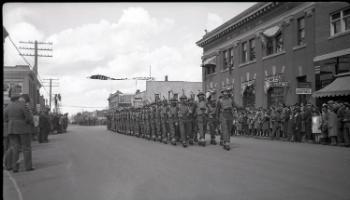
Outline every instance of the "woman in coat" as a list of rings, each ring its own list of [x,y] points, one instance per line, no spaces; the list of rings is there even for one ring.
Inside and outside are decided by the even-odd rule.
[[[328,135],[331,140],[331,145],[336,145],[337,143],[337,138],[338,132],[337,134],[338,128],[338,121],[337,116],[333,107],[329,106],[328,109],[327,117],[328,119],[327,123],[328,129]]]

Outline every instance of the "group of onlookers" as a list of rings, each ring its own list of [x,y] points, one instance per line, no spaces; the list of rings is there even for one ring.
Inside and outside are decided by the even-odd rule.
[[[260,108],[256,109],[238,109],[234,110],[234,115],[232,135],[240,135],[262,137],[273,139],[279,139],[294,142],[303,142],[350,146],[350,104],[346,102],[327,101],[329,102],[323,104],[321,110],[312,104],[287,106],[283,105],[277,106],[273,106],[268,109],[264,109]]]
[[[32,141],[37,141],[40,143],[45,143],[49,142],[48,135],[55,130],[55,122],[60,120],[55,120],[55,115],[49,114],[50,108],[45,108],[41,110],[36,110],[30,106],[30,98],[26,93],[21,95],[12,95],[11,102],[4,108],[3,117],[4,115],[3,140],[4,147],[3,164],[4,169],[13,171],[14,172],[18,172],[22,158],[20,158],[20,153],[23,153],[24,169],[28,171],[34,170],[32,163]]]

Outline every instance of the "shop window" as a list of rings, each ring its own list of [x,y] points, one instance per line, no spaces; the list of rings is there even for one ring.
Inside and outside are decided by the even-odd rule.
[[[249,86],[248,85],[244,92],[243,95],[243,106],[246,107],[255,107],[255,86],[253,85]]]
[[[273,87],[268,90],[268,106],[277,106],[281,104],[284,104],[284,88],[282,87]]]
[[[255,48],[256,50],[255,45],[255,39],[251,39],[249,42],[249,60],[251,61],[256,59],[256,52]]]
[[[243,63],[247,62],[248,58],[248,55],[247,42],[243,42],[242,45],[242,63]]]
[[[336,34],[350,30],[350,8],[349,8],[342,10],[332,14],[330,17],[330,28],[331,28],[330,32],[331,36],[336,35]]]
[[[305,19],[306,18],[302,17],[297,20],[297,30],[298,28],[297,37],[297,45],[301,45],[305,44]]]

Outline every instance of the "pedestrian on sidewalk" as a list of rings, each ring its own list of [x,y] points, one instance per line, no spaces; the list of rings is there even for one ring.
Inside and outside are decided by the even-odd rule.
[[[9,139],[8,132],[8,122],[4,120],[3,123],[3,166],[6,170],[10,170],[12,169],[11,164],[11,156],[12,156],[11,152]]]
[[[42,112],[41,110],[39,121],[39,135],[38,142],[40,143],[44,143],[48,142],[48,135],[50,131],[50,125],[49,112],[49,108],[45,108]]]
[[[11,165],[13,172],[19,172],[19,165],[17,162],[19,158],[19,149],[22,148],[24,159],[24,165],[26,172],[34,169],[32,166],[31,138],[31,136],[33,129],[33,116],[31,112],[27,109],[25,104],[29,104],[29,96],[26,94],[19,96],[15,94],[12,98],[13,101],[8,105],[4,111],[4,118],[5,122],[8,122],[8,130],[10,142],[10,146],[12,153]]]

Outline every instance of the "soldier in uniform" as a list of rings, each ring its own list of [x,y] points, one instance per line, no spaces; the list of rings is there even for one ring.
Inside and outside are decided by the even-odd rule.
[[[177,100],[174,98],[171,99],[171,104],[168,111],[168,123],[170,134],[171,143],[174,145],[176,145],[176,137],[175,139],[176,128],[178,121],[178,113]]]
[[[196,113],[197,125],[199,133],[199,139],[198,144],[202,146],[205,146],[206,144],[205,140],[205,136],[207,124],[207,116],[208,110],[207,103],[205,98],[205,94],[203,92],[199,92],[197,96],[198,96],[198,101],[196,107]]]
[[[232,89],[228,88],[222,91],[222,97],[217,103],[217,115],[219,118],[221,125],[222,129],[223,141],[223,148],[227,150],[230,150],[230,145],[229,147],[230,139],[230,131],[232,127],[233,115],[233,109],[235,106],[233,99],[229,96],[229,92]]]
[[[157,138],[156,139],[160,142],[162,142],[162,131],[161,114],[161,104],[162,104],[160,100],[158,99],[157,99],[155,107],[155,113],[156,133]]]
[[[180,102],[178,108],[178,113],[179,125],[181,141],[184,148],[188,146],[188,137],[190,129],[189,124],[189,108],[186,102],[187,101],[187,97],[183,94],[180,98]]]
[[[209,131],[211,138],[210,144],[215,145],[217,144],[215,138],[216,138],[215,134],[217,127],[218,124],[216,114],[216,104],[215,100],[210,98],[208,98],[208,104],[207,102],[208,112],[208,121]]]
[[[189,144],[192,145],[195,143],[193,142],[198,142],[196,126],[196,115],[195,117],[196,110],[196,106],[194,98],[194,93],[188,100],[188,107],[189,111],[188,115],[189,131]]]

